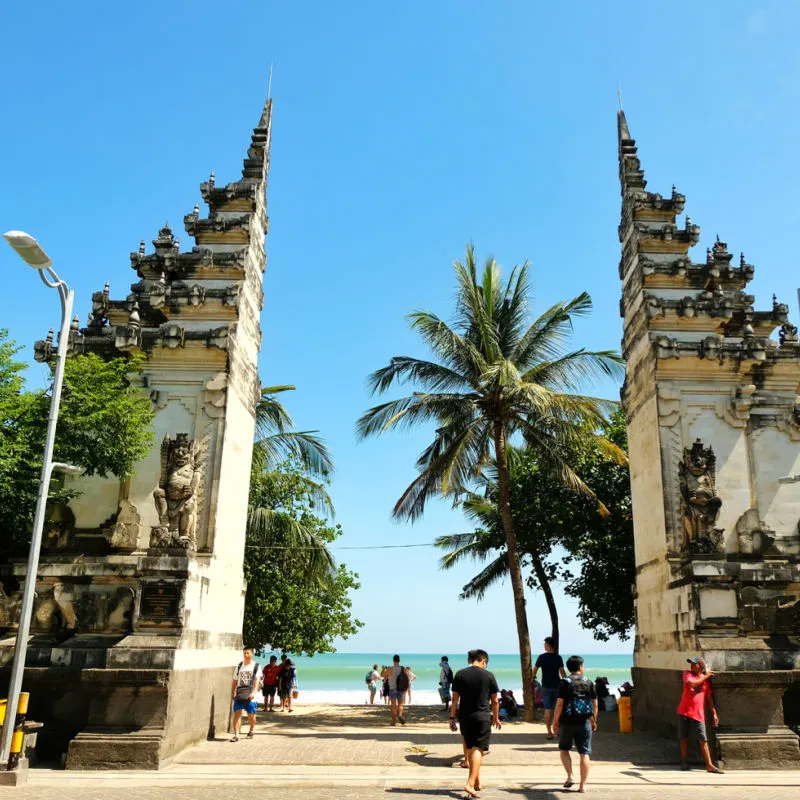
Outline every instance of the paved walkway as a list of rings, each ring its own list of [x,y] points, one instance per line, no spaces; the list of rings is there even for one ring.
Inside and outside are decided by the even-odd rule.
[[[392,800],[460,797],[466,772],[459,767],[460,739],[447,729],[445,715],[436,709],[413,708],[408,711],[406,726],[389,727],[388,712],[381,707],[299,707],[298,713],[261,715],[255,738],[232,743],[227,735],[187,750],[160,772],[84,772],[32,769],[27,787],[2,790],[24,800],[56,795],[61,800],[229,800],[232,793],[279,791],[281,800]],[[800,772],[736,772],[711,776],[701,769],[679,772],[675,745],[666,740],[616,733],[616,716],[604,717],[594,743],[594,761],[590,783],[591,795],[612,800],[685,800],[688,795],[744,800],[759,794],[779,800],[800,797]],[[561,788],[564,778],[555,743],[545,740],[543,724],[511,723],[493,735],[491,750],[482,772],[485,800],[548,800],[570,794]]]

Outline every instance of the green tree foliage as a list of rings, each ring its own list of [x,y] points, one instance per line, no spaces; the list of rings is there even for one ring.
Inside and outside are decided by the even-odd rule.
[[[149,399],[129,383],[128,375],[140,369],[143,357],[121,358],[106,361],[93,354],[70,357],[66,363],[61,405],[55,443],[54,459],[80,467],[89,475],[114,475],[123,479],[132,476],[136,463],[148,453],[153,441],[151,426],[154,414]],[[50,400],[49,389],[30,391],[25,389],[24,364],[14,360],[18,349],[7,337],[7,331],[0,331],[0,528],[4,533],[4,543],[27,541],[36,503]],[[50,499],[65,500],[68,496],[54,487]]]
[[[280,649],[292,653],[332,652],[334,638],[351,636],[363,625],[351,615],[350,592],[359,588],[358,575],[337,564],[328,546],[342,534],[340,526],[332,524],[334,508],[326,486],[334,465],[324,441],[313,431],[294,432],[292,419],[276,396],[295,387],[277,386],[264,389],[256,412],[257,432],[251,478],[244,570],[248,585],[245,601],[244,640],[256,648]]]
[[[529,265],[515,268],[505,283],[495,259],[488,258],[479,277],[473,246],[468,246],[464,263],[454,262],[457,285],[456,316],[451,326],[431,312],[419,311],[410,314],[411,325],[434,354],[431,361],[399,355],[368,378],[373,392],[383,393],[396,384],[413,382],[423,388],[409,396],[378,405],[365,413],[358,422],[358,433],[363,437],[381,434],[389,429],[434,424],[434,439],[417,460],[418,475],[395,505],[394,516],[413,520],[423,512],[427,500],[433,496],[463,497],[490,462],[496,467],[498,499],[517,625],[527,717],[533,717],[530,638],[525,608],[524,587],[509,480],[508,447],[515,437],[521,437],[536,455],[538,464],[561,483],[594,498],[593,493],[567,458],[571,444],[597,430],[615,404],[578,393],[580,386],[594,377],[621,374],[621,359],[616,353],[566,349],[574,319],[591,312],[591,300],[585,292],[569,302],[557,304],[533,320],[529,308]],[[616,447],[598,437],[598,446],[618,454]]]
[[[609,458],[605,448],[598,447],[596,440],[589,439],[572,448],[569,458],[575,469],[603,502],[602,509],[595,500],[564,485],[538,464],[534,452],[522,448],[510,455],[510,491],[522,563],[529,570],[526,582],[531,588],[543,590],[548,605],[552,637],[559,639],[558,613],[551,586],[554,581],[563,582],[565,593],[579,600],[579,621],[599,640],[605,641],[612,635],[627,638],[635,620],[631,588],[635,579],[635,570],[629,475],[627,466]],[[502,525],[497,507],[497,486],[490,483],[485,494],[471,496],[464,504],[464,509],[480,528],[472,533],[438,537],[435,544],[447,552],[440,562],[445,570],[465,559],[488,562],[463,588],[461,597],[481,599],[489,587],[503,579],[508,573]],[[624,415],[619,409],[603,427],[604,437],[623,451],[627,445]]]
[[[254,471],[251,488],[251,509],[244,566],[247,587],[243,633],[244,640],[256,648],[278,649],[293,653],[334,652],[333,641],[338,637],[346,638],[357,632],[363,623],[352,617],[350,593],[359,588],[358,575],[335,561],[328,548],[342,533],[341,527],[318,515],[317,488],[311,488],[303,467],[295,461],[281,463],[278,469],[268,473]],[[271,513],[270,525],[261,531],[253,526],[253,509],[268,509]]]

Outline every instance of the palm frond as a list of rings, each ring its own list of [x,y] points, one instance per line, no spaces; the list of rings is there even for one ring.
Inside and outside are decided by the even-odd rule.
[[[470,384],[464,376],[456,371],[436,363],[405,356],[393,357],[388,365],[372,373],[368,379],[368,384],[373,393],[383,393],[394,383],[402,383],[415,380],[430,391],[435,392],[457,389],[470,389]]]
[[[537,383],[552,389],[574,391],[590,380],[603,377],[620,378],[624,373],[624,361],[620,355],[612,351],[588,351],[582,349],[562,355],[555,359],[537,363],[522,375],[522,381]]]
[[[488,588],[502,580],[509,573],[507,554],[504,552],[492,561],[486,566],[463,587],[460,595],[461,599],[469,599],[474,598],[479,601],[483,599]]]
[[[259,470],[273,469],[280,462],[292,458],[298,459],[311,474],[319,476],[328,476],[335,470],[335,464],[324,440],[317,435],[318,431],[283,431],[255,440],[253,451],[253,463]]]
[[[478,396],[455,393],[440,393],[434,394],[418,393],[411,396],[383,403],[368,410],[357,422],[356,428],[358,437],[362,439],[382,433],[394,427],[408,427],[425,422],[439,422],[454,416],[462,416],[475,413],[475,401]]]

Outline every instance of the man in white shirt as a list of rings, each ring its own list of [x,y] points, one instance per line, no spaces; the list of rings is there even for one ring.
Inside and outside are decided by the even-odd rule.
[[[376,663],[371,670],[367,674],[365,678],[370,695],[369,704],[374,704],[376,694],[379,682],[381,681],[381,676],[378,670],[378,666]]]
[[[235,742],[239,741],[242,713],[247,712],[249,727],[247,738],[253,739],[256,719],[257,704],[255,699],[258,688],[260,673],[259,665],[253,662],[253,649],[246,646],[243,650],[243,659],[236,670],[232,685],[232,695],[234,714],[233,728],[234,734],[230,741]]]

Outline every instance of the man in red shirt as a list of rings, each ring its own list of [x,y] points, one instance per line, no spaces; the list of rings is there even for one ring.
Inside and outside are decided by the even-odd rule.
[[[691,668],[683,673],[683,690],[681,700],[677,710],[682,771],[690,769],[687,759],[689,731],[693,730],[706,764],[706,770],[711,773],[723,773],[720,769],[713,764],[709,749],[705,721],[705,705],[707,700],[712,710],[714,727],[718,726],[719,720],[713,701],[709,680],[712,676],[712,672],[706,669],[705,663],[701,656],[688,659]]]
[[[281,666],[277,664],[277,659],[274,655],[270,657],[269,665],[264,668],[263,673],[263,690],[265,706],[265,711],[274,712],[274,703]]]

